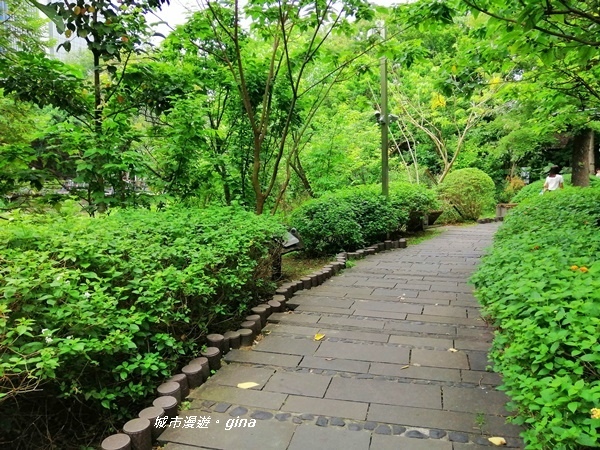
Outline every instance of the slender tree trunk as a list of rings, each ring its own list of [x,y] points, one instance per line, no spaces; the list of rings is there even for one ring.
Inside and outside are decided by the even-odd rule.
[[[585,187],[590,185],[589,175],[594,172],[594,134],[593,130],[588,129],[586,130],[582,130],[574,137],[572,153],[572,184],[575,186],[580,186]]]

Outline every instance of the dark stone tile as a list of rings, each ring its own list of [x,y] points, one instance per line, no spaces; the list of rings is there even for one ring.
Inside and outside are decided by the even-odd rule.
[[[374,433],[382,435],[390,435],[392,434],[392,430],[390,426],[381,424],[383,425],[379,425],[374,431]]]
[[[381,345],[371,345],[344,343],[323,342],[315,354],[315,356],[327,358],[327,357],[354,360],[376,362],[387,362],[391,363],[404,364],[408,363],[409,350],[405,348],[383,346]]]
[[[321,357],[305,356],[300,363],[300,367],[304,367],[327,370],[332,370],[357,373],[366,373],[369,369],[369,362],[350,360],[339,358],[327,358]]]
[[[469,369],[469,364],[466,353],[460,351],[454,352],[436,350],[418,349],[413,349],[411,353],[411,364],[418,364],[421,366],[445,368],[454,369]]]
[[[305,373],[276,372],[270,379],[264,387],[264,391],[278,392],[303,396],[318,397],[323,397],[331,379],[330,377],[315,374]]]
[[[427,439],[427,436],[417,430],[410,430],[406,432],[405,436],[410,438],[423,439]]]
[[[320,344],[320,342],[306,339],[291,339],[287,337],[271,336],[267,336],[254,347],[253,351],[276,353],[280,353],[286,355],[312,355],[316,351]]]
[[[250,416],[253,418],[259,420],[269,420],[274,417],[272,413],[264,411],[256,411]]]
[[[330,416],[334,416],[357,420],[365,420],[369,404],[367,402],[361,403],[349,401],[315,398],[290,395],[282,407],[282,410],[299,413],[309,413]]]
[[[456,432],[449,432],[448,437],[449,441],[461,443],[467,443],[469,440],[468,435],[464,433]]]
[[[301,361],[302,357],[297,355],[290,355],[261,352],[256,352],[249,350],[240,349],[231,351],[225,356],[225,360],[229,362],[237,362],[255,364],[271,365],[285,367],[296,367]]]
[[[331,417],[331,425],[336,426],[344,427],[346,425],[345,421],[341,418],[337,417],[333,417],[332,419]]]
[[[328,420],[327,418],[323,416],[319,416],[316,421],[316,425],[318,426],[325,427],[327,426],[329,421]]]
[[[376,380],[367,380],[347,379],[334,377],[326,393],[325,397],[341,400],[346,400],[362,402],[371,402],[371,409],[374,403],[393,405],[413,406],[437,409],[441,409],[441,391],[439,386],[434,386],[410,384],[398,383]],[[384,419],[379,421],[390,423]]]
[[[218,413],[225,413],[232,405],[229,403],[219,403],[214,407],[214,411]]]
[[[240,406],[238,406],[230,411],[229,415],[233,417],[246,415],[245,414],[248,412],[248,409]]]

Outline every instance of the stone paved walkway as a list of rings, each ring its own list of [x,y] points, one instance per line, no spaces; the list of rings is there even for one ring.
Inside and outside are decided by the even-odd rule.
[[[518,427],[505,424],[505,395],[494,388],[501,382],[496,374],[486,371],[488,364],[486,354],[492,338],[492,331],[479,316],[479,308],[466,281],[478,262],[484,248],[490,244],[498,224],[483,224],[475,226],[450,228],[439,236],[415,246],[380,253],[356,262],[354,267],[308,291],[299,291],[289,302],[294,312],[271,314],[265,337],[252,349],[232,350],[225,358],[228,364],[206,383],[191,393],[191,408],[179,415],[211,416],[208,429],[167,429],[160,438],[165,450],[221,449],[328,450],[463,450],[488,448],[488,436],[500,436],[506,438],[509,447],[522,448]],[[256,421],[255,427],[235,427],[237,418]],[[243,390],[237,385],[250,382],[257,385]],[[314,341],[316,332],[326,335],[321,341]]]

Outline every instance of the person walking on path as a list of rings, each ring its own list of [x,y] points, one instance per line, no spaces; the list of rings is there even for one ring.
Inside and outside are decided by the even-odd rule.
[[[547,177],[543,188],[543,192],[550,191],[554,191],[558,189],[563,189],[564,185],[564,181],[563,176],[559,174],[560,168],[557,166],[552,166],[549,173]]]

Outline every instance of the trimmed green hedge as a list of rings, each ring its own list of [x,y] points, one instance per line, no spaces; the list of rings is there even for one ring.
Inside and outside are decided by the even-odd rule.
[[[196,354],[210,325],[240,314],[262,294],[273,289],[270,279],[272,258],[279,248],[273,239],[283,237],[284,228],[273,219],[232,208],[202,210],[175,208],[160,212],[141,210],[122,210],[100,218],[50,216],[18,218],[12,222],[0,222],[0,367],[4,376],[1,394],[5,396],[15,392],[10,384],[42,382],[48,392],[67,397],[74,396],[120,415],[126,415],[132,403],[149,395],[181,362],[183,356]]]
[[[527,425],[524,437],[528,449],[580,449],[586,446],[598,447],[600,440],[600,410],[591,410],[600,407],[600,282],[600,189],[567,187],[562,190],[532,197],[513,209],[496,235],[493,247],[472,279],[476,287],[476,294],[490,318],[498,328],[491,353],[496,370],[503,375],[503,385],[517,414],[515,423]]]
[[[297,229],[303,240],[307,253],[315,255],[333,254],[342,250],[352,251],[385,239],[387,235],[397,233],[406,226],[411,212],[426,212],[438,206],[434,192],[422,186],[405,183],[396,183],[391,185],[389,199],[381,195],[381,187],[376,185],[355,187],[333,193],[308,201],[294,211],[290,218],[290,224]]]

